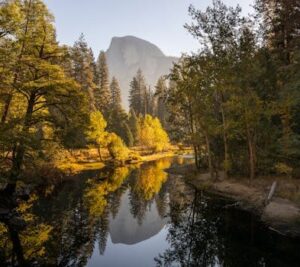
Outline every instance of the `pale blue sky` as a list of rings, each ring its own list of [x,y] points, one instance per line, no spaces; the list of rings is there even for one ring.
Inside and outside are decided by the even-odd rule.
[[[199,46],[196,40],[191,37],[183,27],[185,23],[190,21],[188,14],[188,6],[192,4],[201,9],[205,9],[211,2],[211,0],[44,0],[51,11],[55,16],[58,40],[64,44],[72,45],[78,38],[80,33],[84,33],[86,39],[97,57],[100,50],[106,50],[112,37],[117,36],[133,35],[149,41],[157,45],[167,55],[178,56],[183,52],[197,51]],[[240,4],[246,14],[251,11],[250,5],[254,0],[224,0],[225,4],[232,5]]]

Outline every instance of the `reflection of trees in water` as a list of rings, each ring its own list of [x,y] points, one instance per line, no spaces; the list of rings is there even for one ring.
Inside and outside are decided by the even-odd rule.
[[[104,255],[104,254],[106,247],[108,237],[109,227],[109,209],[106,207],[102,215],[100,216],[98,226],[97,228],[98,232],[98,241],[99,251],[100,255]]]
[[[156,259],[158,266],[281,266],[295,266],[295,256],[300,254],[296,250],[300,245],[286,246],[284,254],[288,249],[292,258],[278,259],[278,255],[274,257],[269,252],[282,251],[286,244],[282,244],[281,239],[269,239],[269,251],[266,245],[266,235],[261,235],[253,225],[250,217],[240,213],[222,209],[224,202],[215,204],[216,200],[212,203],[200,193],[195,191],[186,185],[182,179],[173,175],[166,181],[163,169],[169,166],[169,161],[161,161],[147,164],[131,172],[124,167],[105,174],[108,178],[101,181],[100,176],[89,173],[86,178],[82,173],[79,178],[67,182],[61,186],[38,189],[33,193],[27,201],[20,199],[16,202],[0,193],[0,255],[0,266],[21,266],[85,266],[94,251],[94,245],[98,242],[100,255],[104,253],[106,246],[109,229],[109,216],[113,217],[117,215],[123,194],[129,191],[130,211],[141,224],[150,205],[155,205],[160,216],[170,215],[168,240],[171,247]],[[3,209],[9,209],[11,215],[10,220],[2,218]],[[151,185],[146,186],[143,191],[142,185],[148,180]],[[153,177],[158,177],[156,185]],[[89,177],[97,177],[89,181]],[[275,251],[276,245],[281,247]]]
[[[70,181],[56,190],[51,187],[51,190],[41,190],[39,197],[35,194],[32,195],[29,201],[22,201],[17,205],[18,217],[13,218],[14,221],[20,218],[21,221],[26,223],[24,229],[19,229],[8,224],[0,223],[0,261],[15,266],[25,266],[25,262],[30,265],[34,262],[41,266],[49,265],[54,266],[85,266],[88,258],[92,255],[96,239],[98,239],[100,252],[103,253],[106,245],[108,226],[109,207],[112,202],[107,200],[110,193],[118,189],[127,176],[129,172],[127,168],[119,168],[110,173],[109,177],[106,181],[90,180],[86,183],[79,179],[75,182]],[[114,209],[118,209],[117,205],[114,201]]]
[[[11,227],[11,225],[0,223],[0,261],[14,266],[25,265],[25,261],[30,265],[34,262],[40,266],[85,266],[94,251],[94,243],[98,241],[100,254],[104,254],[109,230],[109,219],[110,213],[114,218],[118,212],[122,195],[130,188],[130,212],[141,224],[147,209],[155,203],[159,213],[163,217],[167,212],[167,204],[168,198],[166,181],[168,176],[163,170],[169,167],[171,161],[167,159],[143,165],[142,167],[131,171],[127,168],[118,168],[112,171],[105,171],[106,180],[101,180],[102,174],[87,173],[56,187],[52,186],[36,190],[29,201],[20,201],[17,206],[19,216],[26,224],[24,228]],[[94,179],[87,179],[94,176]]]
[[[166,158],[153,162],[152,164],[146,165],[141,169],[140,170],[138,178],[133,188],[135,192],[146,200],[151,200],[160,190],[163,184],[166,182],[167,178],[167,173],[163,170],[165,169],[169,167],[170,167],[171,163],[170,159]]]
[[[109,178],[104,181],[96,182],[92,179],[88,180],[88,186],[84,193],[84,198],[88,207],[91,216],[97,217],[101,216],[105,209],[108,204],[108,195],[112,192],[116,191],[122,184],[127,177],[129,172],[128,168],[122,167],[124,168],[118,168],[113,171],[109,176]]]
[[[141,199],[140,195],[133,191],[130,191],[129,200],[130,198],[130,211],[133,217],[136,218],[140,226],[142,224],[145,214],[146,211],[149,206],[150,204],[151,206],[151,201],[145,201],[142,197]]]
[[[170,248],[157,258],[155,259],[158,266],[174,266],[174,264],[182,266],[215,266],[218,262],[216,255],[218,255],[218,239],[216,221],[208,219],[207,214],[208,209],[202,200],[202,195],[195,191],[193,199],[189,204],[182,205],[181,202],[174,202],[171,204],[170,211],[171,222],[167,239],[171,246]]]
[[[84,266],[87,262],[87,257],[92,254],[93,248],[93,242],[95,233],[93,227],[95,222],[89,218],[88,210],[84,204],[82,197],[80,197],[74,208],[74,212],[67,213],[70,215],[65,217],[64,218],[61,229],[58,225],[52,238],[52,242],[51,247],[55,250],[52,252],[48,246],[48,255],[53,259],[53,264],[55,263],[59,266],[66,266],[70,265],[77,266]],[[49,259],[45,262],[49,263]],[[56,223],[60,223],[57,220]]]
[[[154,198],[155,199],[159,214],[163,217],[164,215],[167,204],[166,192],[162,189],[167,180],[167,174],[164,170],[170,166],[172,161],[170,158],[165,158],[146,164],[140,168],[133,171],[131,177],[129,184],[131,189],[129,197],[130,201],[130,211],[133,217],[137,219],[139,224],[142,224],[146,211],[150,208],[153,203]],[[161,194],[157,193],[161,192]]]
[[[299,245],[295,241],[291,247],[291,241],[270,233],[257,221],[253,217],[250,213],[235,208],[230,205],[223,199],[219,199],[215,196],[211,197],[204,195],[200,192],[188,189],[182,189],[180,179],[171,179],[171,183],[169,188],[170,206],[169,214],[170,218],[169,229],[167,237],[170,247],[157,257],[155,259],[157,266],[226,266],[230,267],[241,266],[249,267],[258,266],[268,266],[272,267],[291,266],[298,266],[299,262],[299,253],[294,251],[299,249]],[[176,188],[185,194],[179,194]],[[287,241],[287,244],[282,242]]]
[[[9,200],[4,207],[4,201],[1,196],[0,200],[2,209],[7,209],[8,215],[1,217],[0,228],[0,261],[4,264],[27,266],[31,261],[35,260],[42,259],[45,254],[45,244],[48,240],[52,230],[51,226],[38,220],[36,216],[32,212],[32,206],[38,199],[36,195],[32,195],[28,201],[21,201],[20,199],[18,204],[12,197],[7,196],[6,200],[9,199]]]
[[[160,216],[162,218],[166,217],[168,210],[169,199],[168,198],[168,188],[167,183],[164,183],[161,188],[161,189],[157,195],[155,196],[155,200],[158,213]]]

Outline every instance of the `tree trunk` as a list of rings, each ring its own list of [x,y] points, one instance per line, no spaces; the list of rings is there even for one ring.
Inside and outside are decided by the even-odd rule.
[[[205,131],[205,136],[206,146],[208,161],[209,170],[211,178],[213,178],[213,173],[212,160],[211,155],[210,144],[208,135]]]
[[[23,127],[22,132],[22,136],[20,140],[19,144],[16,144],[15,156],[13,159],[13,163],[12,165],[10,179],[13,184],[18,180],[18,176],[20,175],[21,168],[23,163],[25,152],[24,136],[28,134],[28,131],[31,123],[33,111],[35,103],[35,94],[36,93],[32,92],[29,99],[26,113]]]
[[[9,109],[12,99],[12,94],[7,95],[7,99],[6,97],[3,113],[1,119],[1,124],[4,124],[6,121],[8,115]]]
[[[255,177],[255,171],[254,156],[253,145],[251,141],[249,139],[249,155],[250,171],[250,181],[252,182]]]
[[[247,130],[247,139],[248,143],[249,157],[249,169],[250,173],[249,174],[250,181],[252,184],[252,182],[255,177],[255,157],[256,159],[254,146],[252,138],[248,125],[246,126]]]
[[[9,224],[7,224],[10,235],[11,240],[13,245],[13,250],[16,255],[19,266],[24,266],[24,267],[28,266],[25,260],[23,250],[19,236],[19,234],[14,228],[14,227]]]
[[[223,103],[222,102],[221,105],[221,110],[222,118],[223,130],[223,134],[224,152],[224,178],[227,179],[228,177],[228,166],[229,162],[228,151],[227,131],[227,127],[226,120],[225,112],[223,107]],[[221,101],[223,102],[223,100]],[[223,99],[223,96],[222,97]]]
[[[194,152],[195,164],[197,169],[200,169],[199,159],[198,150],[197,146],[194,144],[193,145]]]

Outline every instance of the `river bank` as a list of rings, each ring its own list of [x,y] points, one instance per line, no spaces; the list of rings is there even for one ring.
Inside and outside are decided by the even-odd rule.
[[[82,149],[80,150],[74,150],[69,152],[67,157],[62,161],[57,163],[57,168],[63,172],[67,174],[72,174],[80,172],[86,170],[92,170],[101,169],[107,166],[112,166],[120,164],[112,160],[107,149],[103,149],[101,152],[101,160],[97,149]],[[167,157],[173,157],[177,155],[182,155],[190,153],[190,148],[179,148],[178,146],[172,145],[168,150],[160,152],[155,152],[140,148],[141,147],[134,147],[130,149],[129,158],[123,165],[142,164],[142,163],[156,160]]]
[[[204,190],[217,195],[235,200],[235,205],[240,208],[250,211],[256,215],[271,229],[285,236],[300,237],[300,180],[283,177],[258,177],[250,184],[248,179],[244,178],[231,178],[224,180],[220,174],[221,179],[217,181],[211,180],[209,174],[205,173],[198,173],[193,165],[176,168],[172,168],[168,170],[171,174],[184,175],[188,174],[186,177],[186,182],[191,185],[200,190]],[[277,185],[273,197],[269,200],[267,200],[272,185],[275,180]]]

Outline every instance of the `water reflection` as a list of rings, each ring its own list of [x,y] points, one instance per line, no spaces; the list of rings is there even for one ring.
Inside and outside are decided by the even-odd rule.
[[[158,207],[167,206],[165,193],[157,194],[167,179],[167,175],[163,170],[171,165],[171,159],[163,159],[155,162],[146,164],[139,168],[119,168],[112,170],[103,170],[99,172],[86,172],[63,184],[55,187],[53,185],[34,190],[26,202],[18,198],[18,202],[9,200],[9,196],[1,196],[0,203],[1,218],[0,229],[0,262],[7,266],[32,265],[42,266],[46,265],[61,266],[86,266],[96,246],[100,255],[104,254],[108,237],[110,236],[113,243],[134,244],[147,239],[156,234],[162,229],[166,222],[163,209]],[[7,204],[11,202],[17,202],[12,205]]]
[[[170,203],[170,222],[168,230],[167,239],[169,243],[169,247],[155,258],[156,266],[201,266],[205,267],[232,266],[263,266],[277,267],[290,266],[299,266],[299,262],[300,258],[299,254],[300,248],[299,240],[291,240],[287,238],[276,234],[270,231],[252,215],[248,212],[237,209],[230,200],[219,199],[214,195],[205,194],[196,190],[188,189],[194,191],[187,195],[188,201],[185,201],[173,199]]]
[[[181,176],[169,175],[163,170],[174,165],[186,164],[192,160],[179,157],[172,159],[163,159],[137,167],[111,169],[85,172],[60,185],[43,186],[32,191],[29,199],[16,201],[8,196],[0,195],[0,266],[120,266],[124,267],[147,266],[290,266],[299,261],[298,251],[299,245],[270,234],[265,228],[248,214],[229,207],[227,201],[203,194],[186,185]]]

